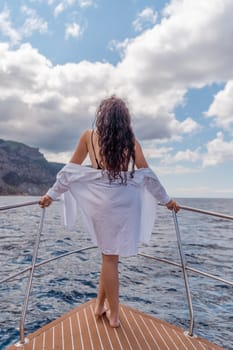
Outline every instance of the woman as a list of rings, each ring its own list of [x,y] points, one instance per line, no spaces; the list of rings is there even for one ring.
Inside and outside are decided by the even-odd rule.
[[[56,183],[40,201],[41,207],[47,207],[61,194],[71,192],[72,197],[80,207],[94,242],[98,245],[102,253],[102,265],[99,282],[99,286],[95,309],[95,316],[102,316],[105,312],[111,327],[116,327],[120,326],[119,315],[119,294],[118,261],[119,255],[128,256],[137,254],[137,242],[142,241],[148,241],[154,221],[154,197],[164,203],[168,209],[178,211],[180,206],[169,197],[156,176],[149,168],[139,143],[135,138],[131,127],[130,114],[124,101],[113,96],[102,101],[97,111],[96,120],[96,130],[87,130],[82,134],[77,147],[68,165],[58,174]],[[93,168],[80,167],[88,154]],[[73,205],[67,211],[70,216]],[[106,298],[108,303],[108,310],[105,305]],[[151,199],[153,195],[153,204]]]

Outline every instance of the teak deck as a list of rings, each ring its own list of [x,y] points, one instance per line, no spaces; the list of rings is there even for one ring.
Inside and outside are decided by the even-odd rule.
[[[116,329],[110,327],[105,316],[97,319],[94,314],[94,310],[95,300],[92,300],[80,306],[79,306],[56,320],[41,328],[32,334],[28,335],[29,343],[19,348],[23,350],[174,350],[223,350],[222,348],[199,337],[190,337],[184,334],[183,330],[177,327],[126,306],[120,304],[120,327]],[[7,350],[16,350],[15,345],[11,345]]]

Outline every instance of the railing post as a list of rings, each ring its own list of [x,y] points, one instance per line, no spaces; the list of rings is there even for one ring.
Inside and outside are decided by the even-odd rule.
[[[181,265],[184,279],[186,292],[187,299],[189,308],[190,322],[188,335],[193,337],[194,319],[192,303],[192,300],[189,285],[188,277],[186,267],[185,256],[183,252],[182,244],[181,239],[178,222],[176,213],[174,210],[172,211],[175,228],[178,246],[181,261]]]
[[[31,270],[29,277],[27,286],[26,288],[24,301],[20,322],[20,328],[19,326],[20,332],[20,340],[14,345],[17,347],[22,347],[29,342],[27,338],[25,338],[25,327],[24,329],[25,323],[26,314],[28,307],[28,305],[29,297],[31,289],[33,276],[35,268],[40,240],[42,231],[45,212],[45,208],[42,208],[42,210],[40,222],[35,244],[33,253],[32,262],[30,270]]]

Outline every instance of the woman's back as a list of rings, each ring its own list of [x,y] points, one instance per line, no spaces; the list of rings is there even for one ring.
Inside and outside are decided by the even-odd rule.
[[[96,130],[86,130],[81,137],[77,148],[70,162],[80,164],[83,162],[88,152],[91,162],[93,168],[107,170],[110,182],[120,178],[123,184],[127,182],[127,176],[121,172],[130,171],[132,178],[136,167],[139,168],[146,168],[148,165],[145,159],[142,151],[140,145],[135,138],[131,125],[131,119],[128,108],[123,100],[113,96],[102,101],[97,109],[96,118]]]
[[[122,177],[121,172],[123,171],[127,171],[130,163],[132,164],[131,171],[132,176],[134,172],[135,158],[135,139],[131,124],[131,120],[129,111],[124,101],[114,96],[106,99],[101,102],[97,110],[96,117],[96,137],[99,148],[99,158],[95,163],[99,163],[100,167],[108,171],[109,179],[111,181],[117,178]],[[122,178],[122,183],[126,180]]]
[[[87,137],[87,146],[90,159],[91,163],[93,168],[99,169],[103,169],[102,168],[100,165],[101,160],[100,157],[100,150],[98,140],[98,136],[95,130],[93,128],[92,130],[88,130]]]
[[[94,129],[90,130],[87,130],[87,146],[90,159],[92,167],[96,169],[99,169],[108,170],[108,167],[104,160],[101,160],[100,154],[99,137],[97,133]],[[129,163],[130,162],[126,162],[126,164],[121,164],[120,167],[121,171],[128,171]]]

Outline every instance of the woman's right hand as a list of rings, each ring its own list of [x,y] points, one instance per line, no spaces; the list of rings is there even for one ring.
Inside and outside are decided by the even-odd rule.
[[[50,206],[53,200],[51,197],[46,194],[47,195],[42,196],[39,201],[39,204],[41,208],[47,207]]]
[[[173,210],[177,213],[180,209],[179,204],[175,201],[172,199],[166,204],[166,206],[169,210]]]

